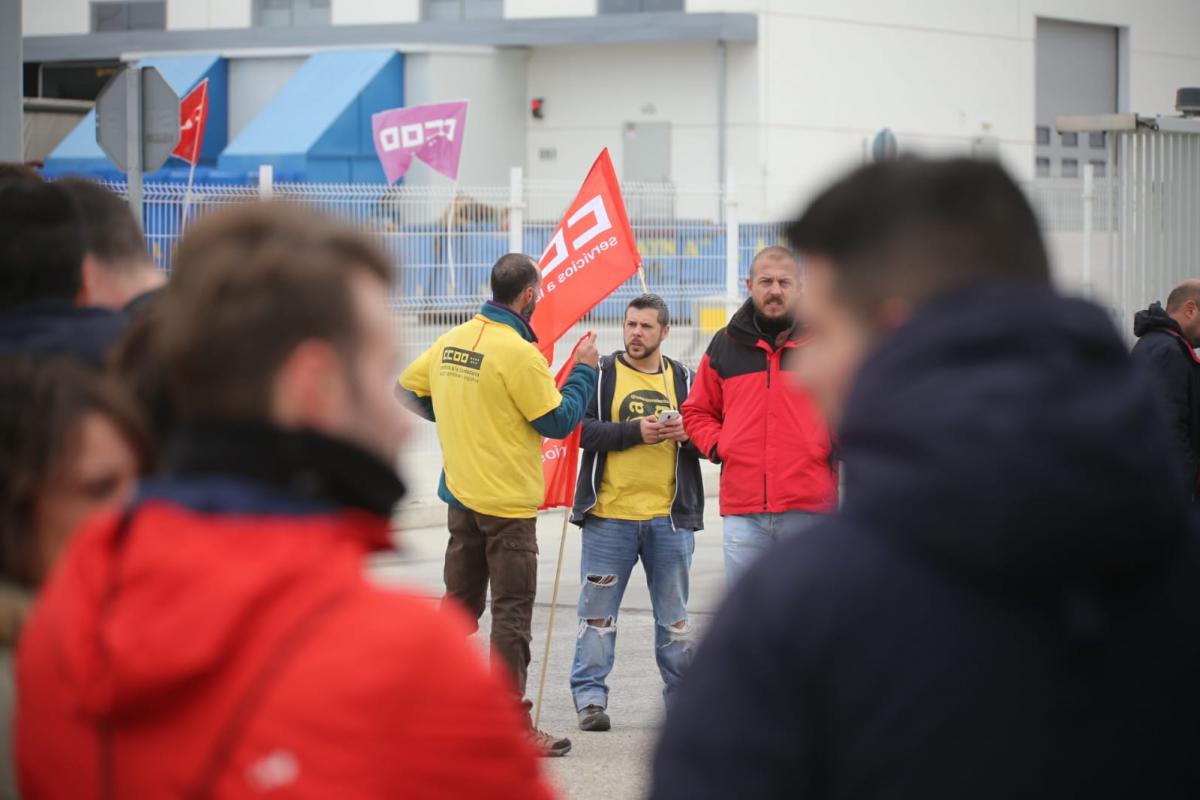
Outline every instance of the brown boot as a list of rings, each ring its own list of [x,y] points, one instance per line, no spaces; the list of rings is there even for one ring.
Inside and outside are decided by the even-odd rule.
[[[558,757],[565,756],[571,749],[572,745],[569,739],[564,737],[560,738],[538,729],[534,729],[529,732],[532,740],[542,757]]]

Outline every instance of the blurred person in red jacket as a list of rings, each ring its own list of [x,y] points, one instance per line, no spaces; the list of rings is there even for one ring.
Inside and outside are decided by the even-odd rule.
[[[28,355],[0,354],[0,797],[16,797],[16,778],[12,760],[11,722],[14,706],[13,656],[33,597],[71,534],[86,517],[103,509],[121,507],[132,497],[138,473],[150,463],[152,455],[148,437],[131,400],[101,376],[66,359],[36,360]]]
[[[397,355],[389,303],[392,264],[363,236],[312,211],[268,203],[230,208],[199,221],[177,246],[172,282],[161,299],[155,345],[179,419],[159,478],[146,483],[125,511],[94,518],[74,537],[40,598],[22,636],[18,667],[17,758],[22,792],[32,797],[256,797],[271,791],[293,797],[418,798],[435,797],[548,798],[513,695],[492,677],[466,637],[467,621],[417,595],[375,586],[363,575],[366,554],[389,546],[389,517],[404,488],[393,467],[407,428],[391,394]]]
[[[784,534],[810,526],[836,506],[837,484],[828,429],[809,393],[785,375],[805,344],[804,327],[795,317],[801,289],[798,261],[789,249],[773,245],[762,250],[752,259],[747,286],[750,296],[725,327],[715,334],[700,364],[692,391],[682,408],[686,432],[694,444],[712,461],[721,465],[720,497],[727,582],[731,587],[764,551]]]

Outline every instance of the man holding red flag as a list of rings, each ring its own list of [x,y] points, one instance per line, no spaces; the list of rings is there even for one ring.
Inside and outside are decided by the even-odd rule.
[[[570,683],[582,731],[609,731],[607,677],[614,664],[618,613],[633,568],[640,558],[645,569],[655,621],[655,657],[668,694],[675,690],[690,660],[693,643],[686,605],[695,531],[703,529],[704,491],[699,462],[703,455],[687,438],[679,411],[691,388],[693,374],[687,367],[664,356],[659,348],[671,329],[668,306],[658,295],[645,294],[629,302],[624,323],[625,350],[601,359],[598,389],[581,426],[584,456],[571,520],[582,527],[581,588],[578,609],[580,625]]]
[[[524,698],[530,654],[532,613],[537,584],[536,513],[544,498],[542,438],[566,438],[580,423],[596,385],[597,353],[594,334],[584,338],[575,352],[575,366],[560,392],[528,322],[538,302],[539,270],[529,256],[509,253],[495,263],[491,277],[492,298],[474,318],[446,333],[404,371],[399,380],[400,393],[418,413],[436,423],[445,465],[438,494],[448,505],[449,538],[444,571],[447,596],[460,602],[477,620],[483,612],[490,583],[492,598],[491,650],[508,666],[519,696]],[[546,756],[566,755],[571,741],[534,730],[533,738]]]

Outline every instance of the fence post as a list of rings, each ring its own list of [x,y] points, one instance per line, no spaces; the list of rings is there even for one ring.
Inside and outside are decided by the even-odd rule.
[[[726,173],[723,193],[726,233],[726,261],[725,284],[727,306],[731,315],[739,304],[740,290],[739,228],[737,214],[737,206],[734,171],[730,168]]]
[[[1095,191],[1094,182],[1094,165],[1088,161],[1083,168],[1083,178],[1082,201],[1083,223],[1082,273],[1081,277],[1084,296],[1092,296],[1092,281],[1093,219]]]
[[[261,200],[271,200],[273,197],[273,166],[270,164],[262,164],[259,168],[259,196]]]
[[[509,221],[508,242],[508,252],[513,253],[522,253],[524,249],[523,228],[523,212],[524,208],[523,195],[523,172],[521,166],[513,166],[510,171],[510,197],[508,207]]]

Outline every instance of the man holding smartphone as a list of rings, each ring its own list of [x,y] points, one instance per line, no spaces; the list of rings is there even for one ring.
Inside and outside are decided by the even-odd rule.
[[[597,392],[585,412],[581,440],[583,455],[571,521],[582,527],[581,591],[578,608],[580,628],[570,682],[582,731],[609,731],[607,677],[614,664],[618,611],[634,565],[641,558],[646,575],[655,621],[655,656],[668,694],[675,689],[690,658],[693,642],[686,606],[695,532],[703,527],[704,494],[699,462],[702,455],[689,441],[678,409],[687,397],[693,377],[689,368],[662,355],[659,348],[669,333],[669,311],[661,296],[646,294],[632,300],[626,310],[624,325],[624,351],[600,359]]]

